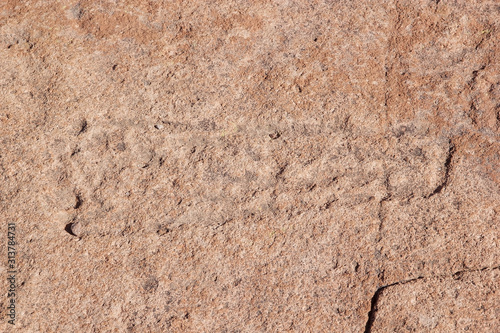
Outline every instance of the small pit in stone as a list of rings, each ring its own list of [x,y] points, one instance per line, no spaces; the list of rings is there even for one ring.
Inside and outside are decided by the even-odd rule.
[[[272,132],[274,133],[269,134],[269,137],[273,140],[274,140],[278,139],[281,135],[282,134],[277,131]]]
[[[75,233],[74,226],[75,228],[75,223],[73,222],[69,223],[65,226],[65,231],[69,233],[69,234],[73,236],[78,237],[77,233],[76,235]]]

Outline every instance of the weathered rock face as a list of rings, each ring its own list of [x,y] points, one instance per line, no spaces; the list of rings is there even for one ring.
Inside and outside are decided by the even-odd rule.
[[[500,6],[499,1],[125,1],[9,1],[0,4],[0,207],[3,261],[7,261],[7,223],[16,223],[17,259],[16,325],[8,324],[8,297],[1,298],[1,332],[281,332],[494,331],[499,321],[500,129]],[[2,266],[2,294],[8,293],[7,268]]]

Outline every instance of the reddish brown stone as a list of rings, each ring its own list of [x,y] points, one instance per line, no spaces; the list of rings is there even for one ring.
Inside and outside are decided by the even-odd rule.
[[[3,263],[7,262],[8,223],[16,223],[16,326],[8,324],[8,266],[2,265],[0,332],[314,332],[457,331],[492,332],[498,325],[498,289],[500,201],[500,47],[500,6],[496,0],[450,1],[138,1],[88,0],[69,2],[8,0],[0,4],[0,205]]]

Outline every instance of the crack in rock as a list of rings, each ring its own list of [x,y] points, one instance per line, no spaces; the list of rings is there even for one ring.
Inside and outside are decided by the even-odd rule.
[[[364,332],[366,333],[370,333],[372,329],[374,321],[375,321],[375,315],[377,310],[377,306],[379,298],[383,290],[390,287],[397,285],[405,284],[413,282],[419,280],[423,279],[424,277],[419,276],[419,277],[412,279],[408,280],[400,281],[379,287],[375,292],[371,300],[371,306],[370,310],[368,314],[368,319],[366,323]]]
[[[440,185],[437,186],[432,193],[427,196],[427,198],[429,198],[441,192],[448,184],[450,175],[451,165],[452,159],[455,152],[455,147],[453,143],[450,143],[450,146],[446,160],[444,164],[445,171],[443,179]]]
[[[496,266],[490,267],[485,267],[477,269],[473,269],[458,271],[450,275],[439,275],[435,276],[427,277],[420,276],[415,278],[396,282],[382,286],[377,289],[372,297],[370,310],[368,314],[368,319],[366,323],[364,333],[368,333],[372,332],[373,325],[376,318],[376,313],[378,309],[378,302],[381,295],[384,290],[390,287],[407,284],[420,280],[446,277],[450,277],[450,276],[454,279],[460,279],[462,275],[466,273],[479,272],[487,270],[493,270],[500,269],[500,265]]]

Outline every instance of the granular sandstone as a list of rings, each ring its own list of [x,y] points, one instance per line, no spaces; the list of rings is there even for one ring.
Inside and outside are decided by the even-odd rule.
[[[0,4],[0,225],[2,261],[7,262],[7,223],[16,222],[18,274],[16,326],[7,323],[7,297],[0,299],[0,332],[426,332],[493,332],[499,328],[500,123],[500,3],[494,0],[288,1],[156,1],[136,0],[28,1],[6,0]],[[1,265],[1,293],[7,295],[6,265]]]

